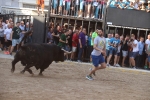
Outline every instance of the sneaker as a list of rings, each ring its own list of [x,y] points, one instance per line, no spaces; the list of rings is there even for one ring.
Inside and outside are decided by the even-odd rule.
[[[118,64],[116,64],[116,67],[120,67],[120,65]]]
[[[133,67],[133,69],[136,69],[136,67]]]
[[[91,17],[94,18],[95,18],[95,16]]]
[[[7,51],[7,55],[11,54],[9,53],[11,52]]]
[[[80,59],[79,61],[78,59],[78,63],[81,63]]]
[[[86,78],[87,79],[89,80],[93,80],[92,76],[87,75]]]
[[[110,67],[110,64],[105,65],[109,67]]]
[[[148,65],[147,67],[145,64],[144,69],[148,69]]]
[[[12,56],[12,53],[9,54]]]

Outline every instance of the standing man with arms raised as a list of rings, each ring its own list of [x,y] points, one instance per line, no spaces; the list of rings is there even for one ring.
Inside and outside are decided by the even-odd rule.
[[[12,29],[11,37],[12,39],[12,44],[11,48],[10,55],[12,55],[12,51],[13,51],[15,46],[17,45],[17,52],[18,50],[18,45],[16,44],[19,44],[19,41],[21,29],[19,28],[20,22],[17,22],[16,25],[17,26]]]
[[[94,49],[91,54],[92,56],[92,61],[94,66],[95,66],[93,70],[91,71],[89,75],[88,75],[85,77],[89,80],[93,80],[92,75],[93,73],[94,75],[97,70],[106,68],[106,66],[105,61],[103,55],[105,55],[106,54],[105,45],[106,42],[104,37],[103,36],[103,32],[101,28],[99,31],[98,29],[98,36],[94,39],[94,43],[93,47]],[[99,65],[100,63],[100,67]]]

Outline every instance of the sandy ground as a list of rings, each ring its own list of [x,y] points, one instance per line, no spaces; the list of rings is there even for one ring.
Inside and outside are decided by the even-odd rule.
[[[50,65],[48,69],[47,69],[43,72],[44,76],[38,76],[39,70],[37,71],[34,67],[30,69],[32,69],[35,75],[31,76],[28,72],[25,72],[25,74],[20,74],[20,71],[24,68],[20,63],[17,63],[15,72],[13,74],[10,72],[12,59],[7,59],[7,57],[2,57],[4,58],[0,58],[0,100],[150,100],[150,71],[134,70],[130,69],[116,68],[107,68],[103,70],[97,71],[96,76],[93,81],[86,80],[85,77],[89,72],[89,68],[93,66],[89,64],[81,64],[69,62],[58,63],[54,63]]]

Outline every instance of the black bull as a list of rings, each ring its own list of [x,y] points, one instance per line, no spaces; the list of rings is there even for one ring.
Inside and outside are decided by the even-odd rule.
[[[12,67],[11,72],[14,72],[15,70],[15,64],[20,61],[23,66],[25,66],[25,68],[20,72],[23,73],[26,71],[27,71],[31,74],[33,74],[32,69],[31,71],[30,67],[36,66],[35,67],[37,70],[40,69],[40,73],[38,74],[42,75],[42,73],[45,69],[49,67],[50,64],[54,61],[62,61],[63,63],[64,59],[64,54],[67,53],[67,54],[71,52],[68,52],[55,45],[51,44],[46,44],[28,43],[30,44],[26,44],[22,46],[20,46],[19,50],[14,57],[14,60],[12,62]]]

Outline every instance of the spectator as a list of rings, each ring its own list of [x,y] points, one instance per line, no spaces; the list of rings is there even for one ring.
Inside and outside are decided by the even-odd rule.
[[[148,56],[147,59],[148,57],[148,64],[149,68],[148,66],[146,69],[150,69],[150,36],[149,34],[148,37],[146,41],[145,40],[146,52]]]
[[[75,11],[75,16],[78,16],[79,15],[79,11],[80,7],[79,2],[81,0],[75,0],[75,9],[74,13]]]
[[[124,9],[125,5],[125,1],[124,3],[123,0],[120,0],[118,4],[120,4],[117,6],[119,7],[117,8]]]
[[[138,1],[140,0],[135,0],[134,4],[134,8],[138,10],[139,6],[140,8],[141,2]]]
[[[82,17],[84,9],[84,0],[80,0],[80,7],[79,16],[77,17]]]
[[[145,9],[146,11],[145,6],[143,2],[141,6],[140,5],[140,10],[145,11]]]
[[[129,57],[130,57],[131,64],[134,69],[136,68],[135,61],[135,59],[138,55],[139,49],[138,45],[138,41],[135,39],[135,35],[133,34],[132,33],[131,38],[129,42],[129,44],[132,48],[132,52],[131,50]]]
[[[48,33],[47,36],[47,43],[52,44],[53,42],[53,38],[52,34],[53,32],[53,28],[50,28]]]
[[[91,9],[92,0],[85,0],[85,17],[87,18],[91,17],[90,16],[91,11],[90,13]]]
[[[24,36],[25,30],[25,26],[23,21],[21,21],[20,24],[19,29],[20,27],[21,31],[19,40],[21,43],[21,41]],[[22,46],[24,43],[25,42],[22,42]]]
[[[54,29],[54,33],[52,34],[54,42],[54,44],[58,45],[59,41],[59,35],[60,37],[62,33],[61,30],[60,26],[59,25],[55,27],[57,28]]]
[[[86,29],[84,27],[81,32],[79,34],[79,49],[78,58],[78,62],[81,62],[81,57],[86,44],[86,40],[85,37],[86,33]]]
[[[69,34],[69,30],[65,30],[63,34],[60,35],[60,37],[58,45],[59,46],[63,49],[67,51],[68,51],[66,47],[67,43],[68,45],[67,35]],[[68,55],[66,56],[67,58],[66,59],[68,60]]]
[[[65,0],[65,6],[64,15],[67,16],[68,14],[68,12],[70,9],[71,0]]]
[[[10,23],[8,22],[10,21],[6,20],[6,24],[4,26],[6,30],[8,24]]]
[[[146,6],[146,11],[149,12],[150,12],[150,0],[147,7]]]
[[[4,52],[4,54],[10,54],[10,50],[12,42],[11,39],[11,35],[12,29],[10,24],[9,23],[6,30],[5,28],[4,34],[5,44],[6,48]],[[8,49],[7,50],[7,48],[8,48]]]
[[[144,41],[143,43],[144,39],[145,38],[141,37],[139,43],[138,42],[139,53],[137,62],[137,66],[138,68],[142,66],[143,59],[143,55],[144,45]]]
[[[94,30],[96,31],[92,33],[92,39],[91,44],[93,47],[94,39],[99,35],[97,33],[98,29],[96,30]]]
[[[63,0],[59,0],[59,9],[58,14],[61,15],[62,15],[62,12]],[[57,0],[54,1],[56,2]]]
[[[134,3],[133,2],[129,2],[131,3],[124,8],[131,9],[136,9],[134,7]]]
[[[111,7],[113,7],[117,8],[119,3],[119,0],[110,0],[109,5]]]
[[[52,0],[52,12],[51,10],[52,14],[56,14],[56,12],[58,4],[58,0]]]
[[[109,57],[107,61],[107,66],[110,66],[109,63],[112,56],[113,54],[115,58],[114,59],[114,67],[116,67],[117,59],[117,50],[120,43],[119,37],[118,33],[116,33],[114,38],[111,38],[110,42],[109,43],[110,47],[109,50],[110,52]]]
[[[18,27],[20,26],[20,22],[17,22],[16,25],[17,26],[12,29],[11,37],[12,39],[12,45],[10,53],[11,56],[15,46],[17,45],[17,52],[18,50],[18,45],[17,44],[19,44],[20,33],[22,30]]]
[[[68,47],[68,51],[71,51],[72,47],[72,41],[73,33],[71,29],[69,29],[68,32],[67,38],[68,42],[68,46],[66,47]]]
[[[121,36],[120,37],[120,44],[118,45],[117,56],[117,62],[116,67],[120,67],[119,63],[121,54],[121,50],[123,43],[123,38],[125,37]]]
[[[94,0],[92,5],[92,12],[91,12],[91,16],[92,18],[98,18],[98,13],[100,8],[101,9],[101,4],[99,4],[99,2],[96,0]],[[101,2],[100,3],[101,3]]]
[[[72,42],[72,47],[71,60],[73,61],[75,57],[75,54],[77,50],[78,41],[79,37],[78,38],[79,32],[78,28],[77,30],[76,28],[74,35],[73,33]]]
[[[9,23],[13,22],[12,21],[12,18],[9,18]]]
[[[109,43],[112,37],[112,35],[113,34],[109,33],[107,38],[106,39],[106,53],[107,61],[108,61],[110,50],[109,51],[110,46]]]
[[[130,5],[130,1],[128,0],[123,1],[125,2],[125,7],[129,5]]]
[[[40,11],[39,11],[41,7],[42,13],[43,15],[44,8],[45,4],[44,6],[44,0],[37,0],[37,9],[39,15],[40,13]]]
[[[127,34],[123,42],[122,47],[122,57],[123,55],[122,63],[122,67],[124,67],[124,63],[126,58],[128,55],[128,44],[129,36]]]
[[[4,42],[5,41],[4,38],[4,31],[6,29],[2,26],[2,22],[0,22],[0,51],[3,50]]]

